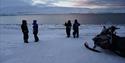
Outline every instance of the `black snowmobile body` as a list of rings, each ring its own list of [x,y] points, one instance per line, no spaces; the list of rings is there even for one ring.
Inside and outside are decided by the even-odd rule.
[[[89,46],[86,41],[84,44],[84,45],[86,48],[95,52],[102,52],[95,49],[96,47],[97,46],[103,49],[106,49],[111,51],[115,53],[120,56],[125,57],[125,37],[120,37],[115,34],[110,33],[110,32],[109,30],[107,34],[107,32],[104,34],[100,34],[94,37],[93,39],[94,43],[94,47],[93,48],[89,47]],[[109,28],[107,29],[112,31],[111,27]]]

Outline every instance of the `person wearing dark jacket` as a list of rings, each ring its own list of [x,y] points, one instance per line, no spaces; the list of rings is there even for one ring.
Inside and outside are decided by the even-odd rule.
[[[28,43],[28,38],[29,38],[28,34],[29,30],[28,32],[27,21],[26,20],[22,20],[22,24],[21,27],[23,34],[24,43]]]
[[[73,37],[76,38],[77,37],[78,39],[79,35],[79,28],[80,24],[76,21],[78,20],[76,18],[73,25],[73,31],[74,29],[73,33]]]
[[[68,23],[65,23],[66,29],[66,31],[67,37],[71,37],[70,36],[71,27],[72,25],[70,20],[68,20]]]
[[[38,31],[38,27],[37,20],[33,20],[33,31],[35,42],[38,42],[39,40],[38,35],[37,37]]]

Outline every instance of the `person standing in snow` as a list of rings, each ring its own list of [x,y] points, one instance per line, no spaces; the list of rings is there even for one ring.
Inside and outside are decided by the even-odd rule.
[[[37,37],[38,31],[38,27],[37,20],[33,20],[33,31],[35,42],[38,42],[39,40],[38,35]]]
[[[68,39],[70,37],[71,27],[72,25],[70,20],[67,21],[69,22],[64,24],[66,27],[66,32]]]
[[[76,18],[73,25],[73,28],[74,32],[73,30],[73,36],[74,38],[78,38],[79,36],[79,28],[80,24],[78,22]]]
[[[29,38],[28,34],[29,30],[28,32],[27,21],[26,20],[22,20],[22,24],[21,27],[23,35],[24,43],[28,43],[28,38]]]

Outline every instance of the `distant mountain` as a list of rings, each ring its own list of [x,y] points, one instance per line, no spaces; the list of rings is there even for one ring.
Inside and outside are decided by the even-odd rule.
[[[16,7],[17,6],[13,7],[0,7],[0,15],[17,15],[32,14],[63,14],[67,13],[65,14],[70,13],[125,13],[125,9],[110,9],[112,8],[108,9],[110,8],[106,9],[107,8],[103,9],[96,9],[82,8],[78,8],[64,7],[45,7],[31,6],[20,6]]]
[[[65,13],[89,13],[90,11],[90,9],[84,8],[85,9],[81,8],[76,8],[62,7],[44,7],[30,6],[21,6],[19,7],[9,7],[1,8],[0,11],[0,15],[18,15],[22,14],[20,15],[25,14],[51,14],[62,13],[60,14]]]

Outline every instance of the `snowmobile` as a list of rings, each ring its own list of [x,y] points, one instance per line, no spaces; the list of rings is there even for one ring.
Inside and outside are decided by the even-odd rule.
[[[108,50],[115,53],[116,54],[120,56],[125,57],[125,37],[121,37],[117,35],[116,36],[115,30],[118,29],[120,29],[115,27],[116,26],[112,26],[104,30],[99,34],[93,38],[94,45],[93,48],[89,47],[88,43],[86,42],[85,41],[84,45],[86,48],[95,52],[99,52],[99,53],[102,51],[96,50],[96,48],[97,46],[105,50]]]

